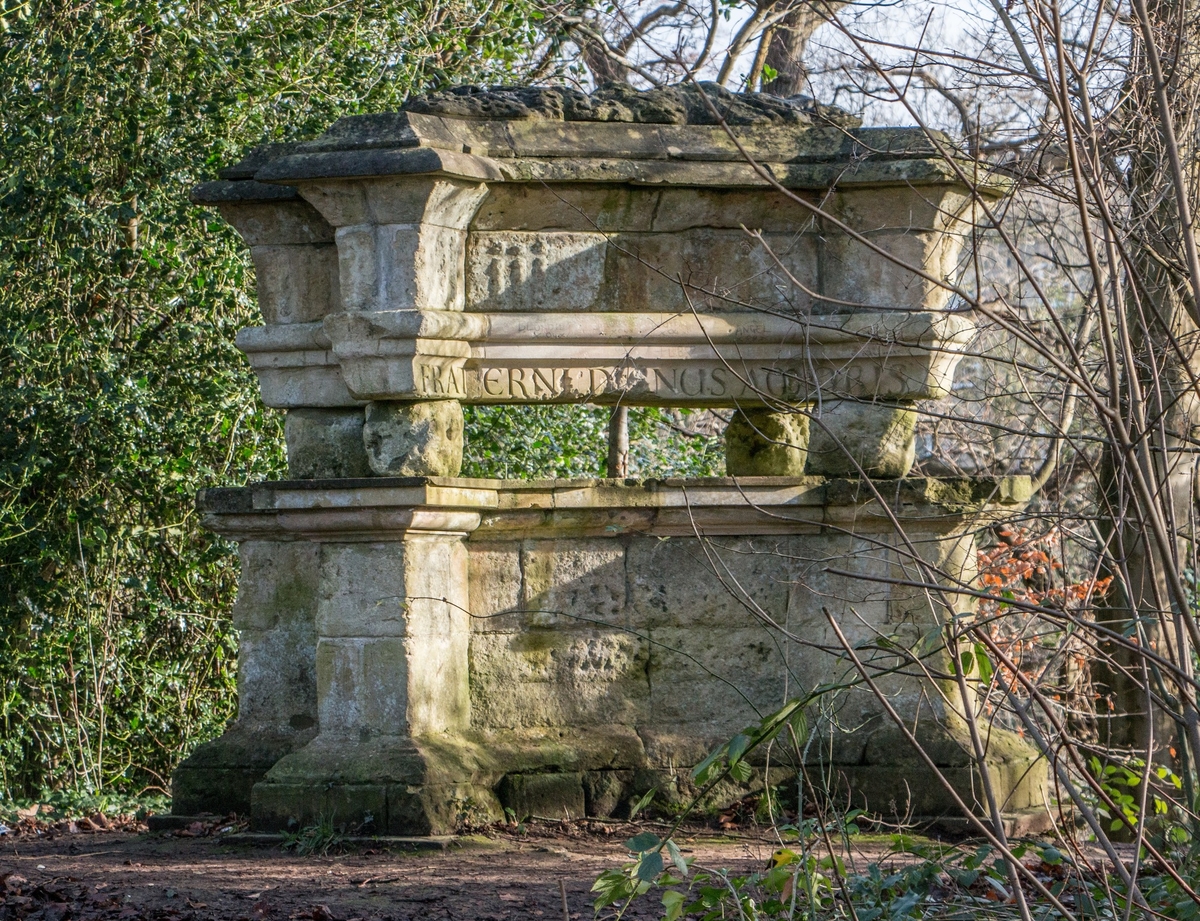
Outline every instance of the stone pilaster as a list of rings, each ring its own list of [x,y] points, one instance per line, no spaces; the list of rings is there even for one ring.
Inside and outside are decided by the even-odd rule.
[[[255,267],[257,299],[269,337],[279,347],[272,351],[250,353],[263,356],[254,365],[259,374],[264,400],[269,405],[289,408],[285,427],[290,475],[296,478],[325,478],[370,475],[362,442],[362,412],[343,384],[337,366],[325,368],[316,387],[308,387],[302,402],[294,399],[296,372],[326,365],[327,342],[322,340],[321,324],[325,317],[341,311],[338,253],[334,228],[291,187],[269,185],[245,180],[204,183],[193,192],[194,200],[214,206],[238,231],[250,249]]]
[[[460,312],[464,307],[467,228],[488,191],[484,183],[448,178],[413,176],[361,181],[328,180],[297,183],[301,193],[335,228],[342,309],[349,314],[430,309]],[[461,368],[468,351],[463,344],[449,343],[451,355],[421,348],[417,341],[407,353],[388,355],[388,378],[404,397],[438,401],[430,403],[369,403],[363,436],[372,472],[394,476],[457,475],[461,466],[463,429],[462,410],[456,398],[466,397]]]
[[[178,814],[250,812],[252,788],[281,757],[312,739],[317,730],[316,636],[317,584],[320,544],[263,539],[251,539],[240,543],[239,595],[233,611],[234,628],[238,631],[238,717],[221,737],[198,747],[175,771],[172,778],[173,810]]]
[[[315,657],[320,734],[305,747],[280,760],[253,790],[253,819],[256,828],[271,829],[311,823],[321,816],[336,814],[343,823],[375,833],[422,834],[452,825],[455,802],[474,796],[486,803],[491,790],[471,790],[469,771],[442,777],[440,759],[422,743],[425,738],[460,737],[469,724],[468,648],[469,638],[466,532],[478,524],[478,513],[426,510],[417,513],[412,528],[399,531],[387,542],[321,543]]]
[[[482,182],[425,176],[398,176],[371,180],[299,180],[296,184],[304,198],[313,205],[336,231],[342,309],[351,312],[409,309],[462,309],[466,287],[464,277],[467,228],[488,191]]]

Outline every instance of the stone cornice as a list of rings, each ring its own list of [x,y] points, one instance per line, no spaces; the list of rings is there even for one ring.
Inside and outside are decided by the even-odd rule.
[[[647,313],[470,313],[458,311],[401,310],[337,314],[317,323],[248,328],[239,332],[238,343],[262,381],[264,402],[272,406],[348,405],[377,399],[458,399],[466,403],[586,402],[681,406],[734,406],[772,399],[806,402],[831,397],[900,402],[945,396],[962,351],[974,336],[974,323],[962,314],[878,312],[796,318],[750,313],[687,315]]]
[[[957,479],[915,478],[873,482],[815,477],[749,477],[643,481],[583,480],[505,481],[468,478],[389,478],[261,483],[245,488],[203,490],[197,501],[206,527],[234,540],[310,540],[348,542],[407,540],[434,533],[468,536],[473,540],[579,536],[618,537],[625,533],[664,536],[780,535],[810,533],[827,528],[864,533],[893,533],[893,516],[917,533],[929,528],[977,527],[992,514],[1017,508],[1029,499],[1029,477]]]
[[[870,186],[944,184],[958,179],[945,157],[958,155],[949,138],[917,128],[864,128],[807,123],[765,122],[733,125],[737,144],[719,124],[655,124],[623,122],[477,118],[406,111],[344,118],[314,141],[262,146],[220,174],[225,182],[204,183],[193,192],[194,201],[213,203],[263,193],[257,188],[238,189],[238,182],[293,185],[324,179],[427,175],[502,182],[589,182],[754,188],[768,184],[746,161],[747,156],[765,165],[776,180],[786,187],[820,189],[833,185]],[[981,183],[984,194],[1002,194],[1007,181],[998,176]],[[976,175],[978,168],[964,160],[967,175]]]

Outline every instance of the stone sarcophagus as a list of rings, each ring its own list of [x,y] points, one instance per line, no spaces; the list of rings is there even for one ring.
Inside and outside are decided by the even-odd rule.
[[[290,481],[204,492],[199,501],[207,526],[241,543],[239,716],[223,737],[198,749],[174,775],[175,812],[247,810],[264,831],[332,815],[351,826],[398,834],[444,832],[465,816],[614,814],[654,785],[666,799],[685,795],[689,769],[715,744],[807,688],[844,677],[847,686],[830,704],[811,755],[826,779],[876,810],[940,816],[951,802],[855,677],[830,628],[831,617],[855,643],[934,636],[973,574],[974,531],[997,509],[1024,501],[1025,480],[952,481],[911,478],[915,402],[944,395],[974,326],[950,308],[953,273],[974,202],[1000,190],[971,188],[925,134],[913,129],[863,129],[842,113],[810,103],[690,87],[640,92],[613,86],[590,96],[566,89],[460,90],[415,100],[402,113],[342,119],[316,141],[262,148],[193,193],[238,228],[253,253],[264,325],[238,335],[269,405],[285,411]],[[728,479],[516,482],[460,478],[464,404],[557,402],[723,408],[734,412],[727,436]],[[907,670],[880,678],[880,688],[915,726],[968,802],[979,801],[978,773],[955,721],[956,692],[941,679]],[[986,762],[1010,812],[1042,806],[1044,771],[1023,744],[996,732]],[[934,572],[950,594],[921,589]]]

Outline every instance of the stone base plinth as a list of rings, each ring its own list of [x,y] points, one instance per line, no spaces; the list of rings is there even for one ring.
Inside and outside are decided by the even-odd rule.
[[[230,813],[247,814],[251,811],[252,789],[279,760],[312,739],[315,731],[288,734],[244,730],[234,726],[219,738],[198,747],[174,771],[172,777],[172,810],[174,814],[187,815],[206,813],[225,815]]]
[[[921,758],[896,725],[881,716],[835,742],[832,757],[825,763],[809,761],[809,774],[840,802],[902,821],[929,821],[963,817],[954,796],[986,816],[981,804],[986,803],[982,772],[974,756],[967,728],[956,720],[918,720],[907,726],[937,766],[937,774]],[[1015,815],[1046,808],[1046,765],[1035,749],[1013,732],[996,727],[985,728],[983,742],[986,750],[985,767],[1003,813]],[[953,787],[953,793],[946,789],[946,781]]]
[[[466,759],[440,757],[440,753],[414,739],[387,738],[361,742],[356,740],[324,738],[282,761],[254,788],[251,818],[255,831],[288,831],[327,820],[355,834],[424,835],[453,830],[467,814],[477,814],[482,821],[501,818],[491,787],[471,781],[476,772]]]
[[[243,582],[237,615],[247,634],[244,693],[257,727],[296,725],[295,734],[263,732],[257,748],[235,728],[184,763],[176,779],[176,812],[251,810],[255,830],[276,831],[331,818],[348,828],[389,835],[435,834],[505,815],[620,816],[651,787],[663,802],[686,803],[695,793],[689,770],[715,747],[796,696],[831,682],[845,685],[808,715],[820,743],[809,746],[807,774],[851,804],[885,815],[953,815],[955,802],[885,718],[873,694],[856,681],[828,620],[834,617],[851,644],[883,650],[919,645],[937,632],[946,603],[967,611],[971,600],[952,591],[973,576],[975,530],[1002,509],[1024,501],[1026,480],[848,480],[748,477],[664,482],[572,481],[514,482],[425,478],[288,482],[204,493],[200,504],[209,527],[243,542]],[[985,800],[966,737],[953,727],[957,697],[952,682],[923,679],[886,667],[877,682],[972,809]],[[988,769],[1006,811],[1043,807],[1046,768],[1022,740],[994,729],[988,736]],[[749,783],[720,785],[705,805],[728,801],[796,771],[781,742]],[[949,593],[936,602],[921,587],[931,570],[943,574]],[[293,650],[269,665],[262,650]],[[939,658],[925,650],[923,663],[936,672]],[[275,673],[287,686],[276,695],[269,686]]]
[[[276,764],[253,790],[252,820],[255,830],[278,831],[315,823],[325,817],[368,834],[423,835],[453,831],[462,825],[499,820],[506,814],[577,818],[618,813],[658,778],[645,768],[645,752],[635,732],[619,729],[597,731],[573,742],[526,733],[508,732],[412,737],[381,737],[365,740],[323,736]]]
[[[626,818],[634,802],[654,788],[659,804],[682,806],[699,792],[690,776],[690,764],[656,763],[635,731],[581,733],[572,740],[540,741],[523,733],[468,733],[456,738],[321,739],[279,761],[253,789],[252,826],[260,832],[286,831],[328,820],[352,833],[407,836],[451,833],[466,826],[505,818]],[[954,793],[920,760],[893,724],[864,728],[834,740],[830,761],[811,753],[805,774],[818,793],[850,808],[865,808],[884,819],[918,823],[953,823],[963,818],[954,795],[983,815],[983,784],[965,735],[929,721],[914,728]],[[1045,809],[1045,767],[1034,750],[1012,733],[994,729],[988,738],[987,770],[1006,815],[1026,817]],[[721,782],[701,804],[702,811],[718,808],[769,784],[785,802],[794,796],[795,765],[777,748],[770,766],[761,753],[750,757],[754,775],[747,783]],[[699,736],[675,739],[678,745],[707,750],[714,740]]]

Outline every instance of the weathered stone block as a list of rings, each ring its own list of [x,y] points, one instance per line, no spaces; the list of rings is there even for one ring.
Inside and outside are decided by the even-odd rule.
[[[820,255],[822,284],[820,290],[835,308],[848,311],[858,307],[887,307],[895,309],[942,309],[950,298],[950,282],[957,274],[957,258],[963,241],[956,235],[880,231],[862,234],[887,255],[843,233],[823,234]],[[929,280],[913,269],[922,271],[945,284]]]
[[[434,225],[415,227],[408,225],[380,225],[376,231],[377,262],[379,269],[377,310],[421,308],[452,310],[461,310],[464,302],[464,275],[466,233],[461,230]]]
[[[971,198],[960,189],[933,186],[923,188],[916,195],[911,188],[876,188],[866,189],[840,188],[822,208],[843,222],[865,233],[884,231],[900,231],[916,234],[939,235],[954,231],[960,215],[970,206]],[[825,227],[830,231],[836,232],[835,227]]]
[[[240,631],[237,681],[240,725],[278,731],[290,729],[300,731],[316,728],[317,720],[317,691],[315,649],[316,640],[311,619],[282,624],[268,631],[244,630]]]
[[[334,228],[371,223],[372,217],[367,201],[367,184],[360,182],[333,179],[323,181],[306,183],[302,193],[306,201],[319,212],[326,221]]]
[[[198,746],[172,773],[172,809],[176,815],[193,815],[204,812],[221,815],[233,812],[243,816],[251,812],[252,789],[280,759],[312,738],[313,732],[282,733],[265,731],[261,728],[241,729],[234,725],[220,738]]]
[[[788,682],[790,644],[780,631],[763,623],[746,626],[713,627],[709,626],[657,627],[651,632],[649,674],[650,682],[668,685],[675,681],[711,682],[736,688],[757,704],[774,708],[784,703],[783,692]],[[799,676],[791,675],[793,689]]]
[[[784,194],[765,190],[694,189],[666,188],[657,191],[659,201],[650,229],[659,233],[673,233],[702,228],[727,229],[744,233],[743,228],[771,234],[809,234],[817,232],[820,226],[816,217],[808,209],[796,204]],[[821,197],[798,189],[794,193],[816,205]]]
[[[862,763],[852,764],[842,759],[833,772],[835,790],[843,793],[849,790],[858,801],[867,802],[880,812],[927,817],[962,814],[952,795],[893,723],[880,715],[852,735],[867,735]],[[1036,750],[1013,732],[993,726],[985,735],[986,767],[1001,800],[1001,808],[1005,813],[1045,807],[1046,764]],[[966,726],[954,718],[916,720],[909,728],[963,802],[975,810],[986,811],[980,768],[975,759]]]
[[[852,607],[860,616],[841,619],[840,624],[852,642],[865,638],[862,624],[886,624],[888,607],[895,589],[884,581],[891,572],[894,551],[891,535],[883,533],[829,535],[819,550],[801,540],[790,540],[792,581],[788,602],[786,621],[794,631],[802,631],[806,638],[836,640],[829,627],[825,609],[838,614]],[[850,575],[827,572],[833,560],[837,560],[837,569]]]
[[[255,786],[252,794],[254,827],[263,831],[294,831],[322,822],[329,822],[344,833],[362,833],[365,825],[367,834],[380,833],[386,826],[388,811],[387,787],[380,784],[303,784],[260,783]]]
[[[648,652],[646,640],[632,634],[591,630],[560,632],[552,628],[529,630],[512,634],[474,634],[470,647],[472,725],[485,730],[543,726],[634,725],[645,713],[650,690],[646,672]]]
[[[645,791],[637,791],[634,786],[635,771],[606,770],[585,772],[582,776],[582,782],[587,816],[627,818],[631,807],[630,799]]]
[[[799,413],[780,413],[765,409],[738,410],[725,431],[726,471],[729,476],[800,476],[804,474],[809,436],[809,424],[807,416]]]
[[[316,408],[357,408],[360,412],[364,401],[352,395],[346,385],[341,367],[329,349],[330,344],[318,322],[285,324],[243,329],[238,336],[238,347],[246,354],[258,378],[263,401],[268,406],[279,409]]]
[[[325,244],[333,242],[333,229],[312,205],[300,200],[222,201],[217,206],[224,218],[234,225],[248,246]]]
[[[832,476],[895,478],[902,477],[910,470],[915,460],[914,433],[917,414],[911,407],[841,400],[825,402],[811,413],[807,468],[809,474]]]
[[[300,192],[334,228],[362,224],[428,224],[465,230],[487,189],[478,182],[427,176],[401,176],[355,180],[331,179],[304,182]]]
[[[463,447],[464,424],[461,404],[455,401],[432,401],[419,403],[368,403],[364,427],[364,440],[371,468],[380,476],[456,476],[461,468]]]
[[[503,230],[602,233],[631,228],[650,230],[658,204],[658,190],[598,184],[585,186],[571,185],[549,189],[543,184],[514,184],[494,184],[475,217],[472,230],[476,232]]]
[[[515,230],[530,232],[552,231],[608,234],[617,231],[672,233],[701,228],[740,230],[744,227],[778,233],[815,232],[819,226],[815,217],[782,194],[764,190],[747,191],[710,188],[646,188],[597,184],[556,186],[553,190],[541,185],[507,184],[492,186],[472,225],[472,232]],[[815,203],[819,196],[799,191]]]
[[[259,540],[245,540],[238,546],[241,571],[237,598],[233,607],[233,626],[239,630],[267,631],[283,623],[313,621],[317,604],[321,552],[320,545],[302,542]]]
[[[406,543],[397,542],[389,544],[328,544],[323,547],[321,564],[317,624],[320,635],[331,638],[401,636],[409,632],[406,582]]]
[[[497,794],[504,809],[512,811],[519,820],[531,815],[552,818],[583,818],[587,813],[582,778],[579,773],[559,773],[555,774],[509,774],[504,777],[497,789]]]
[[[600,295],[608,240],[602,233],[531,233],[519,231],[473,233],[467,249],[467,309],[505,311],[558,310],[586,310],[594,308]]]
[[[394,542],[327,544],[323,547],[317,623],[322,637],[421,636],[439,637],[470,632],[466,604],[467,553],[458,536],[432,534]]]
[[[253,795],[254,827],[267,831],[293,831],[323,820],[346,833],[410,836],[453,833],[460,820],[469,817],[476,821],[497,821],[503,816],[491,788],[473,783],[355,783],[351,784],[263,783],[255,787]]]
[[[709,676],[696,680],[668,678],[664,676],[658,681],[651,680],[650,712],[644,726],[665,729],[678,729],[680,733],[703,738],[723,738],[727,740],[747,725],[757,721],[770,710],[760,707],[756,709],[753,702],[735,680],[721,681]],[[771,710],[782,704],[780,693],[771,705]],[[775,686],[781,691],[784,683],[773,675]]]
[[[549,541],[529,541],[522,546],[522,606],[526,624],[535,627],[557,626],[568,628],[590,629],[597,623],[620,623],[626,602],[626,568],[624,547],[608,539],[568,539]]]
[[[704,228],[673,234],[620,233],[611,239],[606,267],[605,297],[608,310],[646,310],[649,304],[657,311],[716,312],[754,309],[790,312],[806,311],[813,300],[809,292],[818,290],[815,237],[786,234],[764,235],[765,246],[742,231]],[[805,287],[794,286],[779,264]]]
[[[703,541],[694,538],[674,537],[667,540],[634,541],[628,549],[629,595],[633,613],[632,624],[638,628],[716,626],[728,628],[755,624],[758,611],[777,618],[786,610],[789,578],[787,567],[780,567],[780,541],[770,539],[718,538]]]
[[[504,816],[493,790],[480,784],[463,783],[449,784],[434,783],[418,785],[391,785],[388,789],[388,815],[387,834],[406,836],[453,833],[464,821],[474,824],[498,821]]]
[[[255,245],[251,251],[255,266],[257,299],[265,322],[269,324],[305,323],[321,320],[325,316],[341,309],[339,285],[338,255],[336,246],[330,243],[303,245]]]
[[[718,745],[728,741],[731,736],[723,730],[678,724],[674,725],[645,725],[638,730],[644,743],[647,763],[655,769],[670,769],[675,767],[698,764]],[[635,787],[643,791],[658,784],[658,780],[639,772],[635,778]]]
[[[511,632],[518,622],[521,599],[522,574],[520,545],[513,543],[496,542],[472,542],[468,545],[469,559],[469,605],[472,631],[480,633]]]
[[[320,639],[317,646],[317,683],[321,726],[331,733],[399,735],[423,731],[439,731],[466,725],[468,712],[467,660],[467,637],[463,636],[439,638]]]
[[[363,311],[377,309],[381,269],[374,226],[360,224],[347,227],[339,227],[336,233],[337,248],[339,255],[339,290],[343,308],[348,311]]]
[[[408,722],[414,732],[442,732],[467,728],[470,718],[469,657],[470,634],[463,631],[447,635],[430,637],[414,636],[408,645],[409,652]]]
[[[364,413],[361,409],[326,409],[302,408],[288,410],[285,421],[285,437],[287,448],[289,477],[300,479],[354,478],[371,476],[372,472],[363,440]]]
[[[459,230],[463,230],[469,225],[481,202],[488,194],[487,187],[477,182],[419,176],[374,179],[366,184],[367,203],[371,220],[378,224],[425,224]]]

